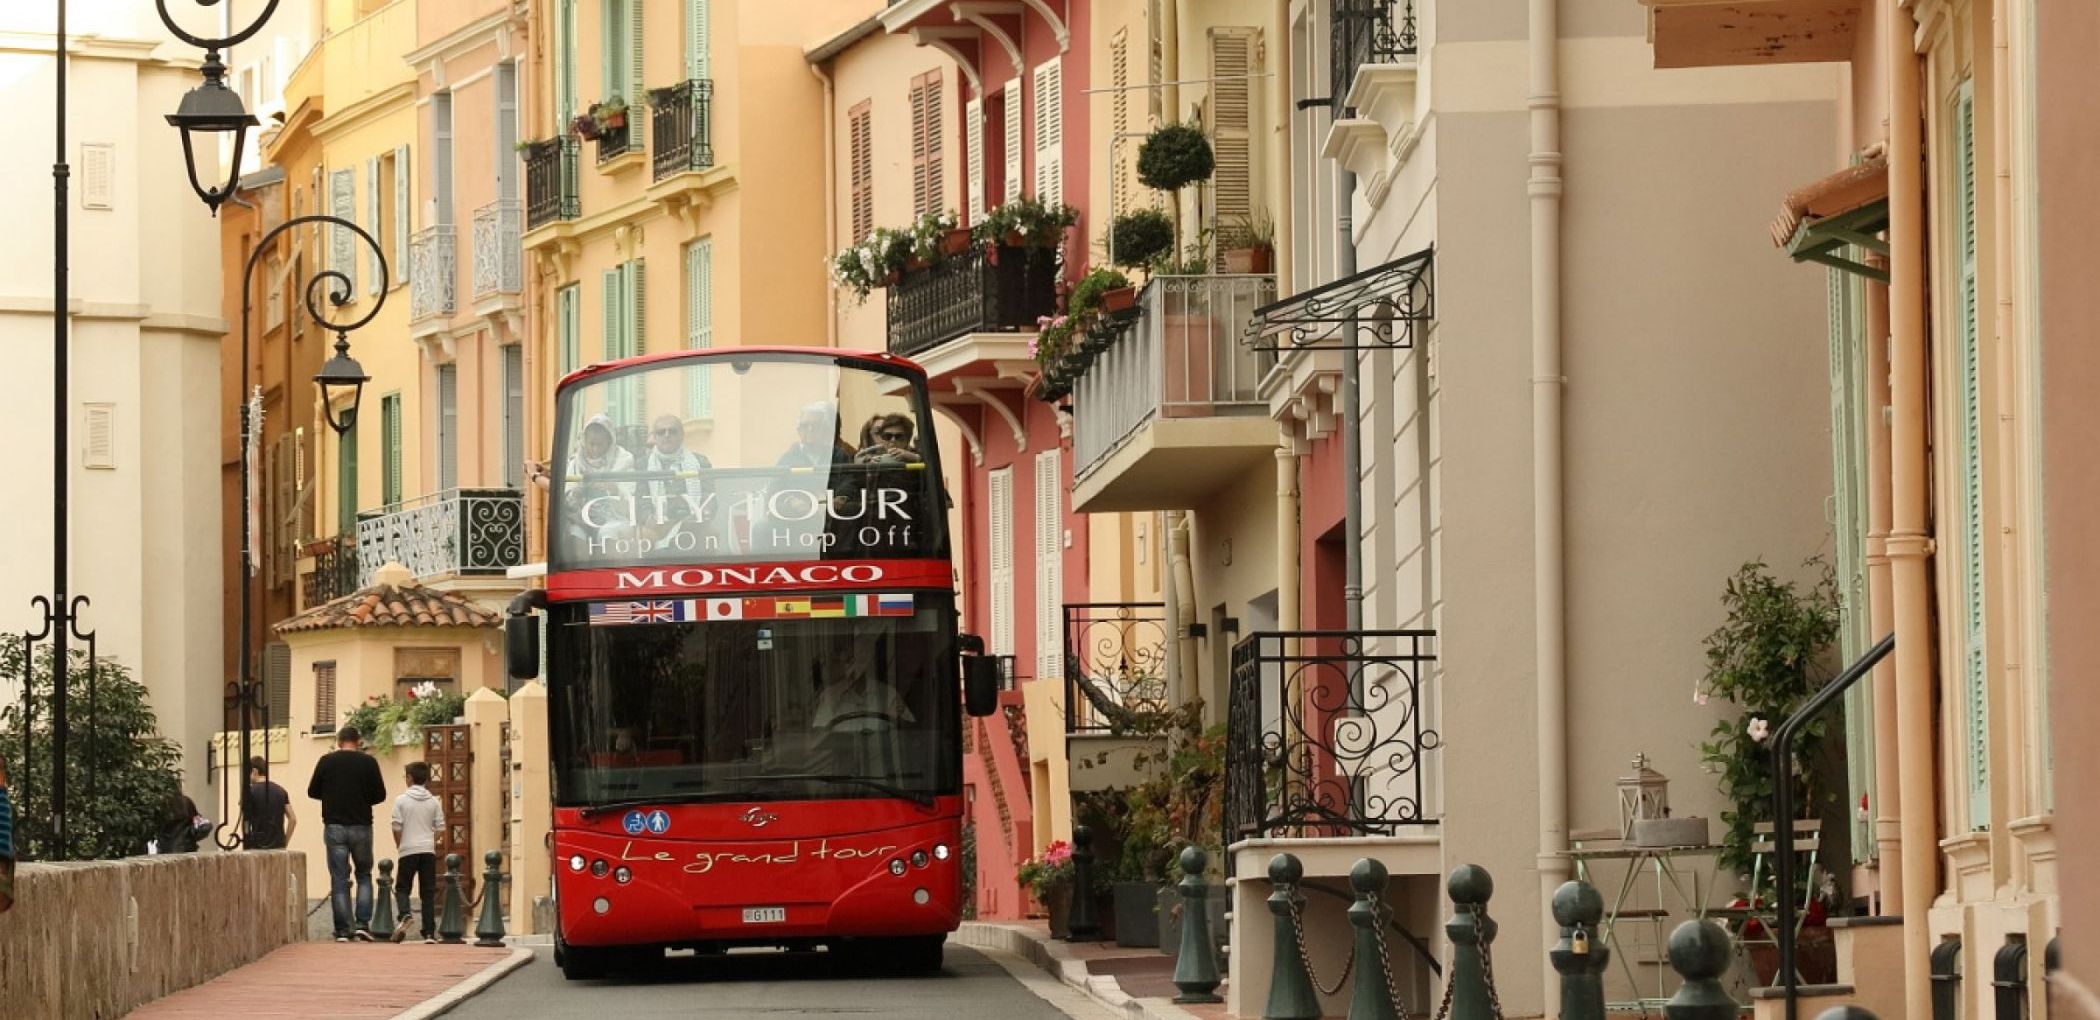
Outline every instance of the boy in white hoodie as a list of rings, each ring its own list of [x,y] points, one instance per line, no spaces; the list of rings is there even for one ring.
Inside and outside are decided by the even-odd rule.
[[[434,837],[445,825],[441,803],[427,788],[431,773],[427,762],[412,762],[405,768],[409,788],[394,800],[391,816],[391,826],[398,850],[398,880],[396,894],[399,922],[391,938],[396,942],[404,941],[410,926],[410,890],[412,884],[420,887],[423,943],[436,943],[436,892],[437,874]]]

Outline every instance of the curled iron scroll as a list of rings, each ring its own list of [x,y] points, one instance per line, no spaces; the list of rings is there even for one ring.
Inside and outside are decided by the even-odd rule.
[[[209,51],[216,51],[229,48],[254,36],[265,26],[281,0],[270,0],[257,18],[243,29],[225,37],[202,37],[189,32],[176,23],[168,9],[167,0],[155,0],[157,11],[164,25],[173,36],[190,45]],[[192,0],[199,6],[207,8],[217,6],[220,0]]]
[[[244,270],[244,313],[251,304],[247,298],[247,283],[252,277],[257,263],[280,235],[296,227],[309,223],[346,229],[354,233],[375,255],[379,286],[370,307],[357,319],[338,323],[323,312],[323,303],[332,308],[340,308],[352,302],[355,292],[354,283],[346,272],[331,267],[317,272],[304,283],[302,299],[311,318],[326,328],[341,334],[361,328],[379,313],[391,288],[391,279],[384,250],[376,238],[353,221],[326,214],[308,214],[291,218],[265,234],[253,247]]]

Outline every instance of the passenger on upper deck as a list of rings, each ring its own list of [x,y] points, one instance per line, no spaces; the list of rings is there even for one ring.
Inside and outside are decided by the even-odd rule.
[[[882,413],[872,417],[862,430],[862,445],[854,460],[862,464],[919,464],[923,458],[914,450],[912,441],[914,428],[910,417],[900,413]]]
[[[795,426],[797,439],[778,459],[777,466],[791,468],[813,468],[851,463],[855,450],[840,437],[840,422],[836,407],[830,401],[818,401],[802,407]]]
[[[633,472],[635,467],[633,455],[615,444],[612,423],[605,415],[595,415],[586,422],[581,441],[569,460],[565,474],[565,504],[570,532],[578,537],[587,538],[614,525],[626,526],[628,499],[634,492],[633,481],[601,479],[594,480],[592,476]],[[601,499],[609,499],[610,503],[592,505]]]

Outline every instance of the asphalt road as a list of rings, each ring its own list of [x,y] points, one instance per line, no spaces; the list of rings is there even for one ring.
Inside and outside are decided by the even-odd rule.
[[[454,1020],[524,1020],[528,1018],[588,1018],[592,1020],[683,1020],[687,1018],[864,1017],[873,1020],[931,1020],[935,1018],[994,1018],[998,1020],[1110,1020],[1116,1015],[1021,960],[1006,954],[966,948],[950,943],[940,974],[906,977],[834,968],[822,954],[735,953],[713,958],[673,958],[650,977],[569,982],[553,964],[551,949],[539,947],[536,959],[445,1015]]]

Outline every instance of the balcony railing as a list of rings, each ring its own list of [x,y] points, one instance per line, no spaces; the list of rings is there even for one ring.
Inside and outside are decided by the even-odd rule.
[[[596,141],[596,162],[601,166],[632,151],[639,151],[641,144],[640,133],[630,120],[615,128],[602,128]]]
[[[1225,844],[1260,836],[1393,835],[1403,826],[1436,824],[1437,818],[1426,800],[1425,757],[1442,745],[1424,710],[1435,665],[1435,631],[1259,631],[1234,646],[1226,739]]]
[[[888,351],[909,356],[971,332],[1034,331],[1037,318],[1054,312],[1056,301],[1057,257],[1051,249],[999,246],[994,260],[978,248],[945,259],[937,265],[907,273],[887,289]]]
[[[652,90],[650,98],[653,180],[661,180],[678,173],[709,168],[714,165],[711,129],[712,81],[705,79],[692,79],[664,89]]]
[[[354,535],[345,535],[309,543],[307,550],[314,560],[313,570],[304,578],[303,607],[310,608],[346,596],[357,590],[359,577],[356,539]]]
[[[565,136],[531,143],[525,153],[526,205],[526,227],[528,231],[557,221],[573,219],[580,214],[578,196],[577,139]]]
[[[357,526],[357,553],[360,587],[369,584],[374,573],[387,562],[399,562],[419,579],[451,575],[498,575],[521,562],[524,545],[523,504],[521,493],[513,489],[452,489],[389,509],[361,514]]]
[[[1341,112],[1358,68],[1364,64],[1396,62],[1400,57],[1416,55],[1418,43],[1413,0],[1336,0],[1332,14],[1333,27],[1331,96],[1337,116]]]
[[[493,202],[476,209],[472,216],[471,240],[472,248],[473,298],[478,301],[500,294],[516,294],[522,291],[521,205],[514,199]]]
[[[1134,713],[1156,713],[1174,707],[1166,676],[1168,627],[1164,603],[1070,603],[1064,606],[1064,665],[1067,683],[1066,702],[1067,733],[1129,731]]]
[[[456,228],[448,223],[423,228],[410,236],[410,321],[418,321],[435,317],[448,317],[456,311]]]
[[[1274,351],[1251,350],[1239,341],[1256,308],[1275,300],[1274,276],[1241,275],[1237,276],[1165,276],[1152,278],[1140,297],[1138,318],[1099,354],[1073,386],[1075,463],[1082,478],[1141,427],[1155,418],[1267,413],[1257,391],[1262,377],[1274,364]]]

